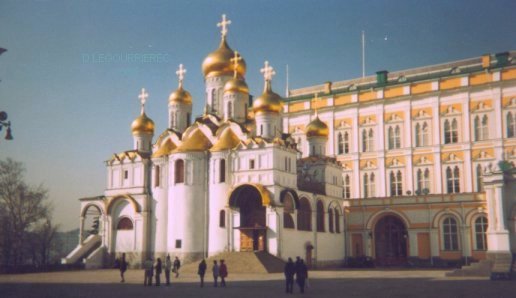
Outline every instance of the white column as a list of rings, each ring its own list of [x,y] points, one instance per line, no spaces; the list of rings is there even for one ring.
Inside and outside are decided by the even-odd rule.
[[[82,244],[83,243],[83,239],[84,227],[85,218],[84,216],[80,216],[80,220],[79,235],[79,244]]]

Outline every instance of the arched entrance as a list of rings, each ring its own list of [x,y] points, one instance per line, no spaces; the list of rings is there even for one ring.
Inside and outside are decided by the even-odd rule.
[[[238,187],[230,194],[229,204],[231,208],[239,210],[240,218],[240,223],[234,222],[235,228],[240,230],[240,251],[262,251],[266,250],[265,240],[266,238],[266,225],[265,210],[263,194],[265,190],[253,185],[246,184]]]
[[[406,264],[407,258],[407,231],[405,226],[401,219],[396,216],[388,215],[378,221],[375,226],[374,232],[375,254],[375,264],[381,266],[393,266]]]

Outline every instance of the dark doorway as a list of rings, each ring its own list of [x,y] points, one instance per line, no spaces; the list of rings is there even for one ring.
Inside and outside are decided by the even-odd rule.
[[[374,234],[375,250],[375,264],[381,266],[398,266],[406,264],[407,258],[407,233],[406,228],[402,221],[396,216],[389,215],[379,220],[376,225]]]
[[[236,228],[240,229],[240,251],[262,251],[266,250],[265,240],[266,236],[266,230],[265,207],[262,203],[262,198],[260,193],[253,185],[242,185],[235,189],[230,196],[230,206],[234,208],[239,208],[240,214],[240,226]]]

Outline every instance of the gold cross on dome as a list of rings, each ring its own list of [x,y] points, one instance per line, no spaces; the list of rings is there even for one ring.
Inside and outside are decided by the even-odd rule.
[[[176,72],[176,76],[177,75],[179,80],[179,84],[182,84],[184,78],[184,74],[188,71],[184,68],[183,69],[183,64],[181,64],[180,63],[179,68]]]
[[[149,95],[145,92],[145,88],[142,88],[141,91],[140,95],[137,97],[140,99],[141,105],[141,112],[143,115],[144,111],[144,106]]]
[[[264,66],[260,71],[264,76],[265,81],[271,81],[273,76],[276,74],[274,70],[270,65],[269,67],[269,62],[267,61],[265,61]]]
[[[238,64],[240,60],[242,60],[241,54],[240,56],[238,52],[239,51],[235,51],[234,53],[234,57],[229,60],[233,63],[234,76],[236,77],[237,73]]]
[[[225,14],[223,14],[222,17],[222,21],[219,23],[217,23],[217,27],[221,27],[222,28],[221,31],[222,37],[225,37],[228,31],[227,26],[231,24],[231,20],[227,20]]]

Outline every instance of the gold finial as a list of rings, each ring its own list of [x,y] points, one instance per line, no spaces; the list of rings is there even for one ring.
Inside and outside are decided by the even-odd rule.
[[[272,80],[272,78],[276,73],[272,67],[270,66],[268,61],[265,61],[264,66],[260,71],[264,76],[264,80],[267,82]]]
[[[141,91],[140,95],[137,97],[140,99],[141,105],[141,114],[144,114],[144,107],[147,99],[149,95],[149,94],[145,92],[145,88],[142,88]]]
[[[243,59],[239,54],[238,51],[235,50],[234,53],[234,57],[229,60],[233,63],[234,76],[236,79],[237,75],[237,70],[239,61]]]
[[[231,24],[231,20],[227,20],[225,14],[223,14],[222,17],[222,21],[219,23],[217,23],[217,27],[221,27],[221,34],[223,38],[226,36],[228,31],[227,26]]]
[[[183,64],[181,64],[180,63],[179,68],[176,72],[176,74],[178,77],[179,82],[179,86],[182,86],[183,81],[184,77],[184,75],[187,71],[184,67],[183,69]]]

